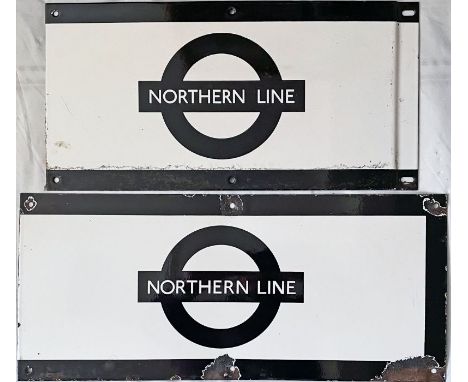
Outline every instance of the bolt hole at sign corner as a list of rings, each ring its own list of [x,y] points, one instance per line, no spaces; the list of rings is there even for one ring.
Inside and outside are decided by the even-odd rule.
[[[235,209],[236,208],[236,204],[233,202],[232,201],[229,205],[230,210],[231,209]]]
[[[236,7],[232,6],[230,6],[229,8],[228,6],[227,13],[228,15],[233,16],[237,13],[237,11]]]
[[[235,176],[231,176],[228,178],[228,182],[231,184],[233,184],[237,183],[237,178]]]
[[[61,13],[57,10],[53,10],[52,9],[51,14],[53,17],[58,17],[60,14]]]
[[[401,177],[401,182],[404,184],[411,184],[415,182],[415,178],[413,177]]]
[[[61,180],[60,177],[56,176],[54,177],[53,178],[53,182],[56,184],[60,183]]]
[[[411,17],[416,15],[416,10],[412,9],[406,9],[402,11],[402,16],[407,17]]]

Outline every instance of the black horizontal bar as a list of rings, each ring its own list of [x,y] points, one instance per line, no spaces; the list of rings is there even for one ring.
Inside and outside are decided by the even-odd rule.
[[[162,81],[138,81],[139,103],[139,112],[238,112],[259,112],[264,111],[305,112],[305,81],[301,80],[260,80],[254,81],[184,81],[175,85],[166,83]],[[276,99],[271,93],[275,93]],[[233,94],[237,93],[237,99]]]
[[[159,303],[163,301],[204,302],[252,302],[273,301],[287,303],[304,303],[304,272],[282,272],[276,273],[258,272],[222,271],[180,271],[171,275],[163,271],[138,271],[138,302],[154,302]],[[283,288],[282,293],[268,293],[268,285],[275,282]],[[148,282],[151,282],[153,287],[159,287],[158,293],[152,288],[148,288]],[[231,291],[225,289],[226,281],[230,282]],[[290,293],[286,286],[286,282],[292,282]],[[176,282],[180,282],[183,288],[176,289]],[[188,280],[194,282],[193,287],[188,284]],[[212,281],[218,281],[217,288]],[[164,282],[168,283],[164,287],[160,284]],[[238,283],[245,289],[237,287]],[[163,290],[171,293],[164,294]],[[199,289],[199,285],[205,286]]]
[[[448,290],[447,286],[448,252],[447,218],[433,217],[426,219],[426,281],[425,286],[426,290],[425,305],[425,346],[424,353],[429,354],[434,357],[440,365],[446,365],[447,361],[447,314]]]
[[[45,17],[46,23],[114,23],[137,22],[198,22],[221,21],[235,22],[250,21],[376,21],[419,22],[419,2],[373,1],[235,1],[231,2],[223,1],[201,1],[199,2],[130,2],[108,3],[48,3],[45,8],[46,12]],[[403,12],[405,10],[415,11],[406,16]]]
[[[23,381],[43,380],[48,381],[85,381],[108,380],[113,381],[136,380],[167,380],[176,375],[185,380],[201,380],[202,370],[214,360],[204,359],[176,359],[172,360],[18,360],[18,380]],[[285,380],[305,380],[324,381],[329,380],[350,381],[368,381],[381,373],[385,367],[387,362],[383,361],[351,361],[311,360],[263,360],[237,359],[234,364],[239,368],[242,379],[268,380],[274,379]]]
[[[418,184],[418,170],[355,169],[345,170],[47,170],[47,178],[46,189],[54,191],[168,191],[227,190],[231,191],[246,190],[387,190],[391,189],[408,190],[417,190]],[[404,181],[407,177],[414,178],[409,183]]]
[[[43,193],[24,194],[20,198],[20,206],[22,214],[106,215],[210,215],[287,216],[369,215],[398,216],[431,216],[424,208],[423,202],[425,198],[433,198],[443,206],[447,203],[446,195],[389,194],[385,195],[364,195],[360,194],[336,195],[222,195],[212,194],[208,195],[152,194],[113,194]],[[37,204],[33,209],[28,210],[28,198],[33,198]]]

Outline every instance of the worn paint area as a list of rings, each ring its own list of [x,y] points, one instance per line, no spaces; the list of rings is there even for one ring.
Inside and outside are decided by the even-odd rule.
[[[373,380],[375,381],[400,382],[445,382],[445,367],[440,367],[438,362],[432,356],[425,356],[423,357],[418,357],[401,360],[389,363],[387,365],[380,377]]]
[[[220,195],[219,199],[220,203],[220,210],[223,215],[238,215],[242,214],[244,206],[241,195]]]
[[[423,210],[427,212],[434,216],[438,217],[443,216],[447,216],[447,213],[448,207],[444,206],[442,206],[440,202],[431,197],[427,197],[423,199]]]
[[[204,368],[201,378],[205,380],[238,380],[242,377],[239,368],[235,364],[235,359],[232,358],[227,354],[220,356]]]

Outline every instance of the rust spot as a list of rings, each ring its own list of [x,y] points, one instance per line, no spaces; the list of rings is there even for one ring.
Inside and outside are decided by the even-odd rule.
[[[201,379],[208,380],[239,380],[241,376],[239,368],[235,366],[235,360],[226,354],[221,356],[220,356],[208,365],[205,368],[202,372]]]
[[[375,381],[400,382],[445,382],[445,367],[440,367],[437,361],[432,356],[426,356],[424,357],[418,357],[406,359],[388,363],[380,377],[373,380]]]

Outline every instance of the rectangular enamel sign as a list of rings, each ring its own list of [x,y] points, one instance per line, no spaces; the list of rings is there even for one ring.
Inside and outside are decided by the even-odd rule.
[[[19,380],[92,380],[255,379],[367,381],[382,373],[387,363],[410,357],[430,356],[441,365],[445,364],[447,232],[446,199],[444,195],[298,195],[250,196],[246,195],[50,194],[25,194],[21,196],[18,309]]]
[[[418,189],[418,91],[419,3],[341,1],[325,2],[255,2],[92,3],[46,4],[47,120],[47,188],[51,190],[167,190],[354,189]]]

